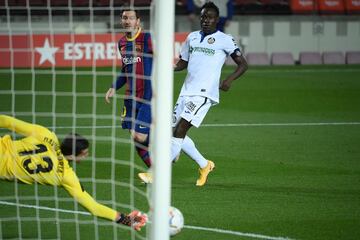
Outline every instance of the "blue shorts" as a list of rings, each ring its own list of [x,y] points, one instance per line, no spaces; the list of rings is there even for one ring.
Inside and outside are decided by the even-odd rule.
[[[122,115],[122,128],[125,129],[134,129],[135,131],[136,132],[145,134],[149,134],[150,130],[151,120],[151,103],[140,103],[129,99],[125,99],[127,100],[124,100],[124,105]],[[132,108],[135,103],[135,109]],[[133,114],[135,114],[134,118]]]

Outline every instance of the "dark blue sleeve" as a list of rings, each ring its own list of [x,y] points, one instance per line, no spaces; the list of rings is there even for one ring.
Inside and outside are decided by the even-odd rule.
[[[126,82],[126,78],[123,76],[119,75],[117,78],[117,80],[112,84],[112,88],[115,88],[117,90],[124,86]]]
[[[194,13],[195,11],[195,7],[193,1],[194,0],[187,0],[186,3],[186,8],[188,13],[191,14],[189,13]]]
[[[233,15],[234,10],[233,1],[234,0],[229,0],[227,4],[228,16],[227,15],[228,20],[231,20]]]
[[[145,33],[144,38],[144,51],[145,55],[147,53],[153,53],[152,42],[151,36],[150,33]]]

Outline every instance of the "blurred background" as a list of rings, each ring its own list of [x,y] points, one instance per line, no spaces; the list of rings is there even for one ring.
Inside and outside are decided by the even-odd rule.
[[[282,65],[305,64],[349,64],[360,63],[360,0],[228,0],[214,1],[219,6],[222,24],[221,29],[227,33],[231,34],[242,48],[248,60],[250,65]],[[120,16],[121,8],[132,3],[140,8],[144,7],[142,18],[145,30],[150,28],[150,20],[148,8],[152,0],[138,0],[134,1],[122,0],[95,0],[91,1],[83,0],[32,0],[28,2],[24,0],[0,0],[0,34],[6,34],[11,30],[13,34],[31,31],[35,34],[49,33],[49,26],[51,22],[53,34],[66,33],[84,34],[89,33],[107,33],[120,30]],[[180,33],[193,31],[199,29],[199,18],[200,7],[206,0],[176,0],[176,7],[175,32]],[[233,64],[230,59],[226,64]],[[31,8],[26,8],[28,3]]]
[[[217,168],[204,188],[196,190],[197,166],[184,153],[173,168],[172,181],[172,204],[181,210],[185,218],[185,227],[175,240],[205,239],[210,240],[273,239],[360,240],[360,77],[360,0],[214,0],[220,9],[221,21],[219,29],[232,35],[243,51],[251,67],[232,87],[230,92],[221,93],[221,104],[210,111],[201,127],[189,133],[203,154],[216,162]],[[116,44],[121,36],[120,15],[125,6],[134,5],[141,13],[143,30],[157,35],[152,26],[154,4],[148,0],[0,0],[0,112],[49,127],[61,138],[74,129],[91,140],[91,158],[76,169],[83,186],[100,202],[127,212],[135,208],[145,211],[149,209],[147,189],[137,177],[137,173],[146,171],[144,164],[134,151],[134,144],[128,133],[120,128],[120,115],[125,88],[120,89],[111,105],[105,105],[104,95],[118,75],[121,63]],[[86,214],[65,191],[39,185],[30,186],[14,182],[1,181],[0,194],[0,239],[146,239],[146,231],[137,234]],[[176,4],[174,54],[178,57],[179,49],[189,32],[199,29],[199,12],[204,0],[177,0]],[[174,73],[174,96],[176,98],[186,76],[186,71]],[[221,73],[226,76],[234,71],[234,66],[225,66]],[[8,130],[0,129],[0,136],[8,134]],[[233,61],[228,59],[227,64],[232,65]]]

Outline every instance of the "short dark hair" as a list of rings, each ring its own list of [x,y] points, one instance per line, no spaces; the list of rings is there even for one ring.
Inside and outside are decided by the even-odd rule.
[[[71,155],[78,156],[81,152],[89,147],[89,142],[87,139],[80,135],[76,133],[69,133],[62,142],[60,148],[63,155],[67,156]]]
[[[209,1],[210,2],[207,2],[202,6],[200,10],[202,11],[204,9],[212,9],[216,12],[217,16],[218,17],[220,13],[219,14],[219,9],[213,2]]]
[[[122,10],[122,14],[123,13],[126,11],[131,11],[135,12],[136,18],[139,19],[140,18],[140,14],[139,10],[129,7],[128,7]]]

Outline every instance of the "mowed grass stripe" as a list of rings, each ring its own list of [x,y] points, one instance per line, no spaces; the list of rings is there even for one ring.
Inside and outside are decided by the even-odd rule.
[[[251,67],[247,73],[233,84],[229,92],[221,92],[221,103],[210,110],[202,126],[198,129],[192,128],[189,134],[205,157],[215,161],[216,169],[209,177],[208,184],[202,188],[196,188],[195,183],[198,176],[197,165],[183,154],[172,169],[172,204],[183,212],[187,226],[205,226],[209,228],[244,233],[260,233],[265,236],[288,236],[292,238],[316,240],[360,239],[360,184],[359,146],[360,140],[360,95],[359,66],[335,66]],[[131,149],[128,132],[121,129],[120,122],[122,100],[118,99],[115,104],[105,105],[103,97],[117,73],[110,68],[98,68],[94,82],[91,69],[79,68],[76,73],[76,82],[73,82],[73,70],[65,69],[55,69],[55,75],[47,69],[35,69],[35,85],[31,73],[27,70],[15,70],[14,75],[0,71],[0,90],[11,94],[0,94],[0,112],[14,114],[21,119],[35,122],[47,126],[61,126],[55,130],[61,136],[68,133],[70,126],[82,135],[93,136],[91,148],[92,157],[75,168],[81,179],[93,179],[93,182],[83,182],[84,186],[90,194],[96,193],[96,199],[106,203],[115,202],[117,207],[126,212],[130,210],[117,205],[130,203],[130,191],[126,188],[106,183],[109,179],[124,182],[132,181],[137,188],[145,189],[135,175],[123,164],[100,161],[104,159],[120,159],[125,161],[134,156],[136,165],[143,166],[142,162]],[[18,239],[20,229],[26,238],[37,238],[36,227],[40,223],[33,217],[56,219],[56,214],[46,211],[37,212],[29,209],[1,206],[0,219],[14,218],[13,222],[1,223],[3,238]],[[19,203],[37,205],[35,201],[25,199],[39,195],[39,206],[57,207],[54,201],[43,200],[54,196],[54,189],[47,186],[32,186],[2,181],[0,199],[4,201],[19,199]],[[94,239],[94,233],[99,232],[99,239],[113,239],[114,229],[98,225],[110,223],[100,219],[94,225],[92,217],[79,215],[79,219],[90,223],[75,226],[73,215],[59,213],[59,223],[69,218],[70,224],[61,223],[61,239],[75,239],[78,232],[82,239]],[[176,240],[244,240],[250,237],[230,234],[189,229],[185,228]],[[53,239],[57,234],[57,228],[54,223],[41,224],[42,239]],[[66,192],[59,189],[58,193],[59,199],[69,198],[66,202],[58,201],[60,208],[77,210]],[[185,71],[174,74],[174,97],[175,101],[186,74]],[[147,212],[149,207],[145,198],[136,197],[135,207]],[[35,93],[50,92],[76,92],[75,96],[39,95]],[[118,232],[119,239],[130,239],[131,235],[122,230]],[[224,77],[233,71],[234,67],[223,67]],[[35,219],[31,224],[23,224],[16,219]],[[126,138],[126,143],[119,142],[113,143],[113,139]],[[27,92],[36,91],[28,96],[15,93]],[[92,94],[98,97],[96,103]],[[79,211],[87,211],[80,206]],[[122,89],[117,94],[124,94]]]
[[[275,237],[258,234],[252,233],[246,233],[234,231],[215,228],[209,228],[205,227],[197,226],[184,225],[184,228],[195,230],[214,232],[219,233],[232,235],[249,237],[250,238],[260,239],[277,240],[291,240],[290,238],[284,237]],[[53,208],[41,206],[25,204],[21,204],[10,202],[4,201],[0,201],[0,205],[14,206],[17,207],[28,208],[42,210],[55,212],[59,212],[73,214],[77,214],[89,216],[91,215],[89,212],[81,211],[66,210],[66,209]]]

